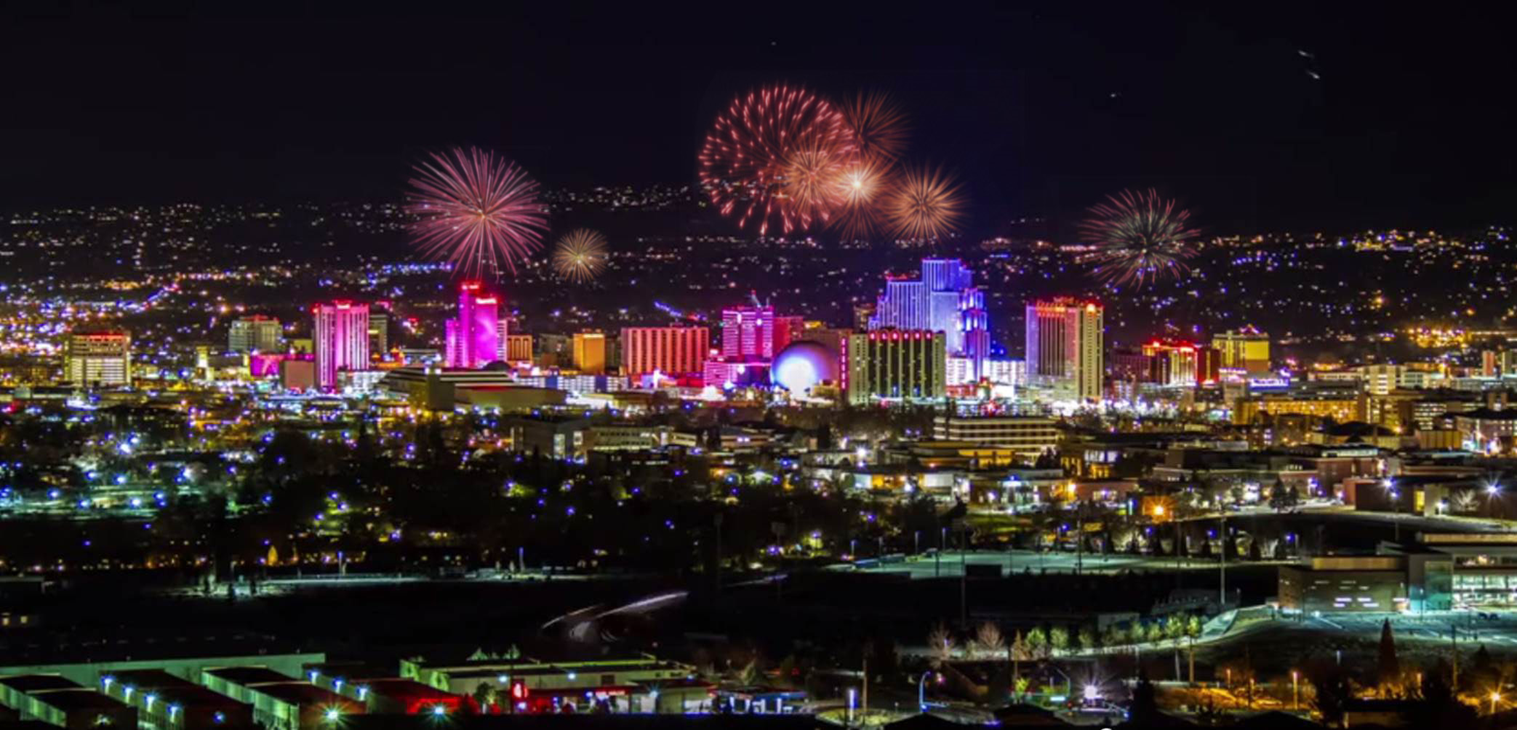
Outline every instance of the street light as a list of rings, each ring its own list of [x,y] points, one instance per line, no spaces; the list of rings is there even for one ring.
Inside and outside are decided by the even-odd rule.
[[[1501,699],[1500,691],[1492,691],[1489,696],[1490,704],[1490,714],[1494,715],[1496,711],[1496,705]]]
[[[927,709],[925,701],[925,682],[933,673],[929,671],[924,671],[919,680],[919,711],[925,713]]]

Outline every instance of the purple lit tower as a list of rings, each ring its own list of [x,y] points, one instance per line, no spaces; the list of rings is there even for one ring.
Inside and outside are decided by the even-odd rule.
[[[989,327],[983,291],[973,284],[973,269],[965,267],[960,259],[942,259],[928,258],[921,261],[920,277],[914,278],[886,278],[884,293],[877,298],[875,314],[869,320],[869,329],[927,330],[945,333],[948,353],[953,356],[970,358],[973,362],[973,375],[977,379],[982,375],[985,360],[989,357],[990,345]]]
[[[482,293],[480,282],[470,281],[461,284],[458,317],[446,321],[446,367],[477,369],[499,358],[499,330],[498,303],[495,296]]]
[[[367,304],[356,304],[346,301],[338,301],[328,304],[317,304],[314,309],[313,343],[315,352],[316,381],[319,388],[326,390],[337,388],[339,371],[366,369],[369,365],[369,308]]]

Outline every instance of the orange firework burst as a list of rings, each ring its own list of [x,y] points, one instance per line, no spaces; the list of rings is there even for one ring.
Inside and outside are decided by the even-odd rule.
[[[845,166],[835,183],[835,194],[838,201],[839,212],[835,222],[845,240],[867,237],[878,229],[878,204],[888,196],[891,188],[890,165],[875,159],[860,158]]]
[[[909,130],[905,114],[891,100],[887,94],[861,92],[842,104],[843,118],[851,133],[858,153],[864,158],[892,162],[899,159],[905,148]]]
[[[940,238],[955,230],[964,216],[965,203],[960,192],[960,185],[952,176],[936,168],[921,167],[905,171],[900,182],[886,198],[883,205],[884,213],[897,236],[913,240],[926,240]]]
[[[760,235],[766,235],[773,224],[786,233],[826,220],[828,210],[820,183],[829,167],[846,158],[853,137],[839,112],[830,103],[799,86],[775,85],[738,97],[717,119],[698,156],[702,186],[723,215],[735,215],[741,228],[756,222]],[[806,177],[809,171],[817,177]]]
[[[841,202],[841,184],[845,171],[845,150],[832,140],[814,140],[800,146],[789,158],[781,191],[782,198],[801,229],[808,227],[814,222],[825,223],[831,218],[833,211]]]
[[[596,277],[605,267],[607,262],[606,239],[599,233],[589,229],[580,228],[573,231],[560,240],[557,244],[553,260],[554,269],[560,275],[576,283],[585,283]]]

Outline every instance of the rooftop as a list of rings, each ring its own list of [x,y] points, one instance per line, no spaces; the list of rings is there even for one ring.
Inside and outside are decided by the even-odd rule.
[[[228,682],[244,686],[261,683],[283,682],[294,681],[295,679],[263,666],[238,666],[208,669],[205,673]]]
[[[47,674],[45,675],[16,675],[5,677],[0,677],[0,685],[25,693],[43,690],[70,689],[78,689],[82,686],[59,675]]]
[[[77,688],[40,691],[29,693],[36,701],[61,710],[118,709],[126,707],[123,703],[93,689]]]

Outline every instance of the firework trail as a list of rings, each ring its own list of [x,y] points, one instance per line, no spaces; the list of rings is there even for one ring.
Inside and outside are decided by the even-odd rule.
[[[965,202],[961,194],[959,183],[950,175],[937,168],[920,167],[905,170],[900,180],[886,196],[882,205],[884,214],[895,235],[905,239],[922,241],[941,238],[957,229],[964,216]]]
[[[553,260],[554,269],[560,275],[576,283],[583,284],[593,279],[603,271],[607,263],[606,238],[599,233],[589,229],[580,228],[573,231],[561,239],[557,244]]]
[[[542,234],[547,228],[546,208],[537,198],[538,185],[519,166],[490,152],[472,148],[454,148],[448,153],[435,153],[415,166],[406,211],[420,217],[411,227],[417,245],[427,257],[452,261],[455,274],[475,277],[500,270],[502,265],[514,275],[518,260],[527,258],[541,247]]]
[[[832,205],[819,176],[796,179],[799,174],[822,176],[846,158],[852,147],[852,136],[840,112],[824,100],[799,86],[777,85],[756,90],[735,99],[726,111],[719,115],[698,156],[701,185],[722,215],[735,216],[740,228],[755,223],[761,236],[774,224],[785,234],[826,220]]]
[[[854,146],[861,160],[891,163],[899,160],[905,148],[909,130],[905,114],[895,105],[887,94],[861,92],[841,104],[841,112],[845,123],[852,135]]]
[[[1155,189],[1140,192],[1124,190],[1089,209],[1090,216],[1078,226],[1086,241],[1098,248],[1093,258],[1099,263],[1094,273],[1100,279],[1109,283],[1142,285],[1147,280],[1157,280],[1166,276],[1178,276],[1190,270],[1183,260],[1194,253],[1192,245],[1199,231],[1189,225],[1189,211],[1179,208],[1175,201],[1162,198]]]

